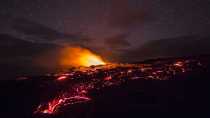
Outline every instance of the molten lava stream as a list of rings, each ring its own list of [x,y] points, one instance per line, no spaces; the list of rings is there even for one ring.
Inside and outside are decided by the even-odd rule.
[[[76,95],[77,96],[68,97],[56,98],[49,102],[47,102],[49,103],[45,105],[43,104],[39,105],[39,106],[35,112],[33,113],[37,114],[35,113],[51,114],[55,114],[59,109],[59,107],[62,107],[68,105],[80,103],[86,102],[91,100],[92,99],[86,96],[82,96]]]

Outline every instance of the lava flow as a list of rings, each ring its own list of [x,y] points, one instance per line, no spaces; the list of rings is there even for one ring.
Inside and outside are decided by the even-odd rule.
[[[106,88],[115,86],[119,86],[123,84],[127,81],[148,80],[169,80],[174,78],[174,76],[181,75],[191,72],[195,69],[202,69],[202,65],[200,61],[194,60],[187,60],[173,60],[169,62],[164,62],[166,61],[156,63],[148,64],[108,64],[103,66],[99,66],[87,67],[83,69],[77,68],[74,70],[70,70],[65,73],[52,75],[51,78],[52,84],[52,88],[58,88],[57,91],[50,91],[44,92],[44,94],[49,93],[58,93],[52,95],[55,96],[47,100],[42,101],[35,111],[35,113],[48,114],[54,114],[59,112],[60,108],[64,107],[68,105],[73,105],[82,103],[86,103],[93,100],[93,98],[90,93],[92,91],[97,91]],[[91,63],[83,62],[85,57],[80,57],[83,65],[88,65]],[[87,56],[90,52],[83,51],[79,55],[88,53]],[[104,64],[102,62],[98,64]],[[77,50],[76,48],[72,50]],[[79,63],[74,62],[77,64]]]
[[[35,113],[40,112],[44,113],[45,114],[52,114],[56,113],[56,111],[59,107],[66,106],[66,105],[79,103],[86,102],[90,100],[90,98],[83,96],[75,96],[71,97],[66,97],[68,98],[64,97],[56,99],[53,100],[49,102],[46,106],[46,108],[42,109],[43,106],[41,104],[38,108],[36,112],[35,110]],[[42,111],[39,111],[40,110]]]

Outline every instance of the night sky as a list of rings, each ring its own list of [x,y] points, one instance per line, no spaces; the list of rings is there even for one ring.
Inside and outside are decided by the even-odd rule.
[[[0,0],[0,34],[5,34],[10,35],[18,39],[29,41],[33,43],[68,45],[77,45],[89,48],[104,55],[112,55],[113,58],[121,56],[124,60],[130,60],[129,55],[138,51],[148,43],[156,40],[165,39],[172,41],[175,37],[192,36],[209,36],[210,24],[210,0]],[[182,40],[191,40],[190,38]],[[154,51],[148,51],[149,54]],[[0,44],[4,42],[0,40]],[[178,47],[180,46],[173,43]],[[145,53],[144,55],[150,55]]]
[[[210,0],[175,0],[171,1],[165,0],[93,0],[89,1],[85,0],[18,0],[1,0],[0,6],[1,32],[5,32],[14,33],[13,25],[14,25],[17,19],[22,19],[41,24],[49,28],[68,35],[73,35],[72,38],[76,39],[76,37],[80,38],[81,36],[85,36],[97,42],[115,37],[119,37],[123,40],[129,41],[130,45],[128,46],[138,46],[146,41],[164,38],[167,38],[185,35],[200,34],[207,34],[210,28]],[[67,35],[64,40],[72,40]],[[20,29],[15,31],[17,33],[22,33]],[[46,35],[54,35],[50,33]],[[53,40],[51,39],[43,39],[46,40]],[[98,45],[102,45],[99,42]],[[35,34],[31,36],[38,35]]]

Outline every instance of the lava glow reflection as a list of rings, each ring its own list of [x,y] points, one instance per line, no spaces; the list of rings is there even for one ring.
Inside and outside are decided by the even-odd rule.
[[[94,65],[104,65],[106,64],[104,60],[99,56],[95,54],[89,50],[83,48],[77,47],[67,47],[69,48],[65,48],[62,52],[62,55],[60,63],[62,64],[60,65],[67,66],[83,66],[88,67]]]

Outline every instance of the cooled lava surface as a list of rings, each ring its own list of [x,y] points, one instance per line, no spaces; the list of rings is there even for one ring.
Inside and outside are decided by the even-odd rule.
[[[152,60],[134,64],[111,64],[87,67],[72,68],[67,71],[53,74],[49,74],[38,77],[21,77],[14,81],[6,81],[1,84],[3,86],[1,92],[4,95],[1,98],[3,115],[9,117],[24,117],[47,118],[65,118],[70,117],[74,118],[117,117],[132,117],[137,116],[141,117],[160,116],[180,116],[198,115],[209,116],[210,102],[209,103],[210,93],[209,79],[210,75],[210,62],[208,57],[200,57],[198,58],[176,58]]]

